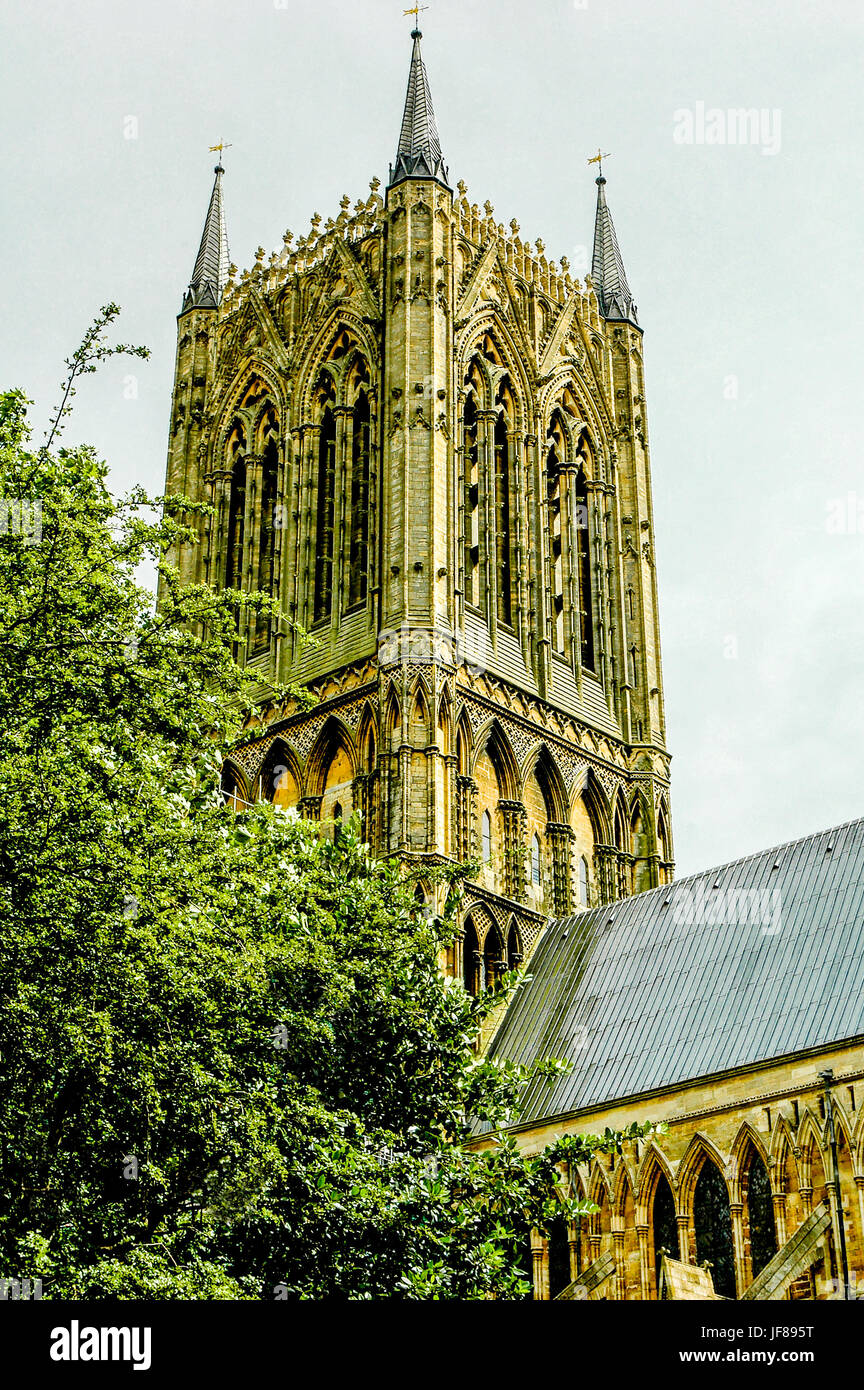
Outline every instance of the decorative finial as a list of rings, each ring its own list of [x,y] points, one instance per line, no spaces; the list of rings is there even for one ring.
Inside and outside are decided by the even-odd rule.
[[[599,168],[599,180],[603,180],[602,163],[602,159],[612,157],[610,152],[603,153],[599,146],[597,155],[590,158],[586,161],[590,164],[598,163]]]

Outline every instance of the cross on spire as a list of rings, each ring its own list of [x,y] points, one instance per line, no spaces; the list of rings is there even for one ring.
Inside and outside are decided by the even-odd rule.
[[[599,177],[603,179],[602,163],[602,159],[612,157],[610,152],[603,153],[598,146],[598,153],[594,156],[589,158],[587,162],[590,164],[598,164],[599,168]]]
[[[210,152],[218,152],[219,156],[219,164],[221,167],[221,160],[222,152],[225,148],[229,148],[233,147],[231,143],[225,143],[224,140],[219,143],[209,147]]]

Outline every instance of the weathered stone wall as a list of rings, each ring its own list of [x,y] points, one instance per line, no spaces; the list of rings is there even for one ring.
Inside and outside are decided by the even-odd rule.
[[[864,1289],[864,1048],[859,1043],[777,1061],[573,1116],[569,1115],[517,1133],[519,1146],[533,1153],[564,1133],[597,1133],[648,1120],[667,1122],[668,1132],[649,1141],[628,1141],[622,1158],[601,1157],[569,1176],[571,1192],[594,1201],[601,1210],[566,1231],[572,1279],[607,1249],[615,1254],[615,1272],[595,1296],[616,1299],[655,1299],[659,1266],[655,1237],[655,1203],[661,1182],[667,1184],[674,1204],[678,1246],[671,1255],[691,1264],[700,1261],[694,1194],[704,1165],[715,1165],[729,1202],[728,1224],[734,1255],[735,1297],[739,1297],[753,1280],[753,1226],[748,1182],[755,1158],[764,1165],[770,1184],[774,1240],[780,1248],[821,1200],[832,1204],[832,1228],[810,1272],[792,1285],[788,1297],[825,1299],[838,1296],[842,1280],[838,1222],[824,1093],[817,1073],[829,1066],[834,1072],[832,1095],[840,1172],[842,1220],[853,1287],[859,1297]],[[535,1235],[535,1296],[550,1297],[549,1271],[557,1262],[548,1240]]]

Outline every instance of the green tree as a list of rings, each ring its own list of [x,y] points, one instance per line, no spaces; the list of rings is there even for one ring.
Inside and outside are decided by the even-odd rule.
[[[222,803],[220,777],[224,754],[247,738],[251,709],[245,677],[230,655],[238,605],[262,606],[264,598],[179,584],[169,570],[159,610],[133,576],[147,557],[164,567],[170,547],[194,535],[186,499],[169,501],[155,522],[143,492],[115,501],[102,463],[89,448],[30,449],[24,395],[15,390],[0,397],[0,497],[40,503],[42,535],[0,534],[0,1274],[42,1276],[46,1295],[89,1298],[472,1298],[525,1296],[530,1272],[523,1257],[527,1230],[586,1209],[562,1198],[561,1172],[599,1149],[620,1149],[622,1135],[569,1139],[528,1160],[502,1127],[516,1115],[524,1072],[477,1058],[471,1043],[499,995],[474,1000],[438,971],[465,869],[449,874],[449,910],[438,919],[422,915],[400,866],[372,858],[353,820],[336,839],[266,803],[236,814]],[[51,435],[55,440],[76,377],[110,352],[103,336],[117,309],[108,305],[75,358]],[[487,1148],[468,1146],[478,1116],[492,1125]]]

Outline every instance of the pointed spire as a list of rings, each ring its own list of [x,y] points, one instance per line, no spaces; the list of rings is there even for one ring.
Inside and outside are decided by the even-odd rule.
[[[421,31],[415,28],[412,32],[413,47],[405,105],[396,159],[390,171],[390,187],[408,178],[433,178],[449,188],[448,171],[443,158],[434,113],[429,85],[420,47]]]
[[[602,314],[607,320],[628,321],[638,326],[635,304],[628,284],[611,214],[606,203],[605,190],[606,179],[601,174],[596,180],[598,190],[591,278],[592,284],[597,294]]]
[[[224,216],[221,182],[224,170],[220,162],[215,168],[215,178],[202,237],[191,280],[184,298],[182,312],[198,307],[214,308],[218,306],[228,275],[229,258]]]

